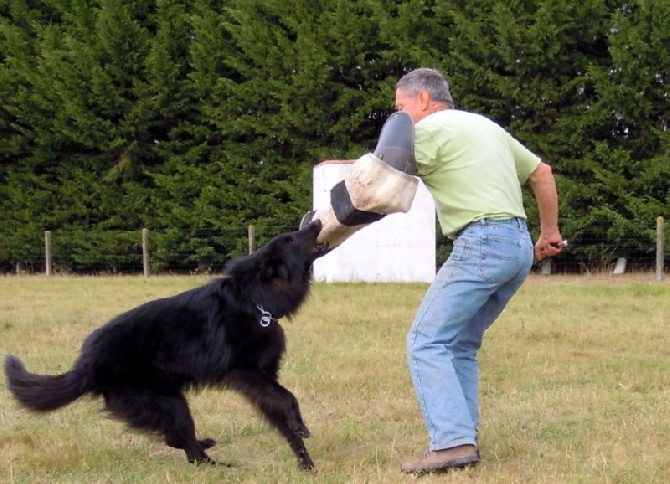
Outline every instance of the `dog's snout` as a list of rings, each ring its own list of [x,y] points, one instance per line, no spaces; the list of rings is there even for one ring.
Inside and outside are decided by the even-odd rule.
[[[311,222],[310,226],[310,230],[316,235],[318,235],[322,229],[323,225],[322,222],[318,219],[316,219]]]

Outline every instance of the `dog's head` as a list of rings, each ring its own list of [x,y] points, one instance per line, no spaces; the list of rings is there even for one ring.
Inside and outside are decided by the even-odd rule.
[[[311,267],[314,260],[322,254],[316,244],[317,238],[322,226],[318,219],[297,231],[284,233],[276,237],[252,254],[232,261],[227,267],[225,272],[233,281],[241,293],[248,295],[255,303],[259,303],[276,317],[288,316],[296,311],[308,294],[311,275]]]

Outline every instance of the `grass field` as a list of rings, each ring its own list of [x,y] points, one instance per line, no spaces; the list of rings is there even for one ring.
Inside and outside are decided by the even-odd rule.
[[[316,285],[304,309],[292,322],[284,321],[289,346],[279,380],[298,396],[306,422],[314,436],[306,442],[318,470],[313,475],[299,470],[288,445],[253,413],[245,402],[230,392],[204,391],[189,397],[200,436],[214,437],[218,442],[209,455],[236,467],[193,466],[186,461],[183,452],[167,448],[158,440],[126,431],[121,423],[102,418],[100,401],[84,398],[57,412],[37,417],[17,408],[4,385],[0,385],[0,482],[119,483],[309,482],[344,483],[409,482],[417,480],[400,474],[400,463],[421,457],[428,443],[405,363],[405,336],[426,285]],[[477,468],[419,479],[423,483],[439,482],[496,483],[659,483],[670,482],[670,282],[656,283],[651,274],[634,276],[531,277],[487,335],[480,357],[482,374],[480,447],[483,461]],[[19,355],[31,371],[56,374],[69,368],[83,339],[93,329],[120,312],[153,298],[170,295],[206,282],[205,277],[71,277],[0,277],[0,350]]]

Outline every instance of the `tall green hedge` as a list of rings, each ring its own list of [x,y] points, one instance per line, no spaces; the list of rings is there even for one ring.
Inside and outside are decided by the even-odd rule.
[[[311,167],[324,158],[354,158],[372,149],[385,118],[392,112],[394,83],[405,71],[418,66],[439,67],[449,78],[459,107],[481,112],[500,122],[554,167],[561,196],[561,226],[574,245],[567,257],[575,267],[591,262],[595,243],[615,253],[624,241],[643,254],[653,250],[653,219],[670,211],[670,3],[656,0],[405,0],[186,0],[0,0],[0,233],[0,266],[5,267],[41,252],[40,234],[46,229],[82,233],[148,229],[182,234],[165,240],[165,254],[198,239],[203,230],[229,234],[213,244],[223,261],[240,247],[240,229],[252,224],[294,227],[311,204]],[[96,248],[77,236],[68,249],[84,271]],[[165,261],[163,270],[182,270],[184,260]],[[537,221],[532,197],[527,193],[530,218]]]

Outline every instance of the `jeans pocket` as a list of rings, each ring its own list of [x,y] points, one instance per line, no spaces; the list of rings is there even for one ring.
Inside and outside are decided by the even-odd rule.
[[[469,240],[466,236],[461,236],[454,241],[452,252],[449,256],[449,262],[459,262],[463,260],[467,257],[469,250],[471,244]]]
[[[443,287],[450,283],[463,267],[472,263],[473,255],[469,254],[474,253],[476,258],[476,247],[473,252],[472,247],[473,241],[465,236],[459,236],[454,242],[452,250],[449,256],[443,265],[437,273],[433,283],[437,287]]]
[[[501,283],[506,281],[515,276],[520,270],[524,256],[524,252],[521,240],[509,236],[491,235],[483,235],[481,242],[481,251],[478,269],[478,275],[485,281],[491,283]]]

